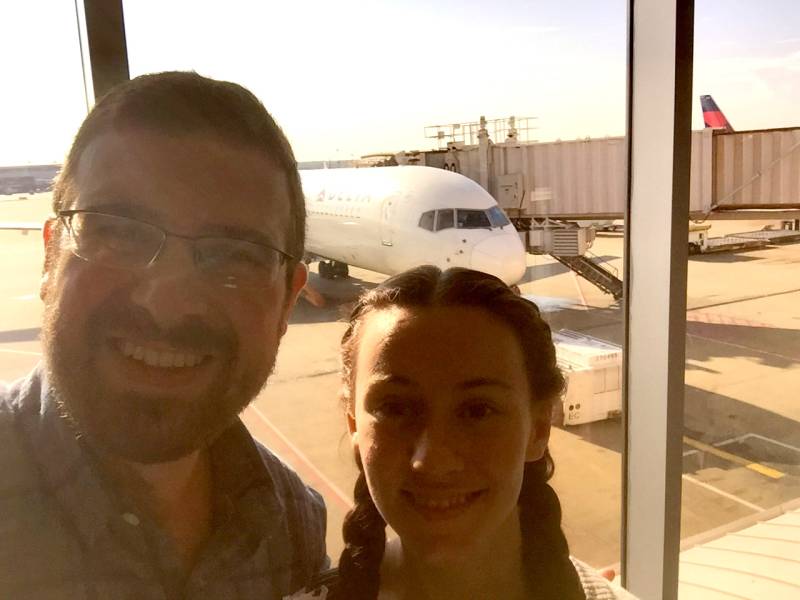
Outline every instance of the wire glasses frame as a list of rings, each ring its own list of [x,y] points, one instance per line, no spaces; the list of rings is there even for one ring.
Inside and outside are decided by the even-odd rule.
[[[168,237],[178,238],[192,245],[194,265],[206,279],[228,288],[249,287],[263,287],[273,283],[281,266],[297,258],[268,244],[233,238],[214,236],[184,236],[139,219],[89,210],[60,210],[57,214],[70,236],[72,253],[85,261],[115,268],[138,270],[149,268],[156,262],[164,247]]]

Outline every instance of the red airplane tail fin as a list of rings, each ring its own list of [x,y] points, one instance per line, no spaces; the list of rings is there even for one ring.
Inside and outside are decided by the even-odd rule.
[[[719,108],[711,95],[702,95],[700,98],[703,114],[705,127],[708,128],[719,129],[728,132],[733,132],[734,130],[723,113]]]

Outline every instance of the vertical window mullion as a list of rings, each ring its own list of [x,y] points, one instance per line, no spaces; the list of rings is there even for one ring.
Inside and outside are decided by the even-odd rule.
[[[686,290],[693,40],[693,0],[629,0],[628,107],[628,199],[626,215],[625,270],[625,433],[623,523],[623,583],[638,597],[656,600],[676,598],[680,533],[683,406],[684,387]]]

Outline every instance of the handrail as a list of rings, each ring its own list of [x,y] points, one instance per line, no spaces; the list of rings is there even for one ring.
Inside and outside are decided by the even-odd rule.
[[[616,278],[619,279],[619,272],[617,268],[602,259],[591,251],[587,249],[585,253],[591,259],[597,259],[592,261],[599,266],[611,270]]]

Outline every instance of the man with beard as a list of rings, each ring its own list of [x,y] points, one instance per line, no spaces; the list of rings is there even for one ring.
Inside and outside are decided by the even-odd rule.
[[[305,487],[296,475],[252,439],[236,415],[259,393],[270,373],[292,307],[308,276],[302,262],[305,210],[296,164],[286,138],[259,101],[239,85],[178,72],[143,76],[117,87],[99,101],[81,126],[53,191],[54,217],[45,225],[43,364],[0,395],[0,598],[210,598],[279,598],[299,588],[328,562],[324,550],[325,508],[319,495]]]

